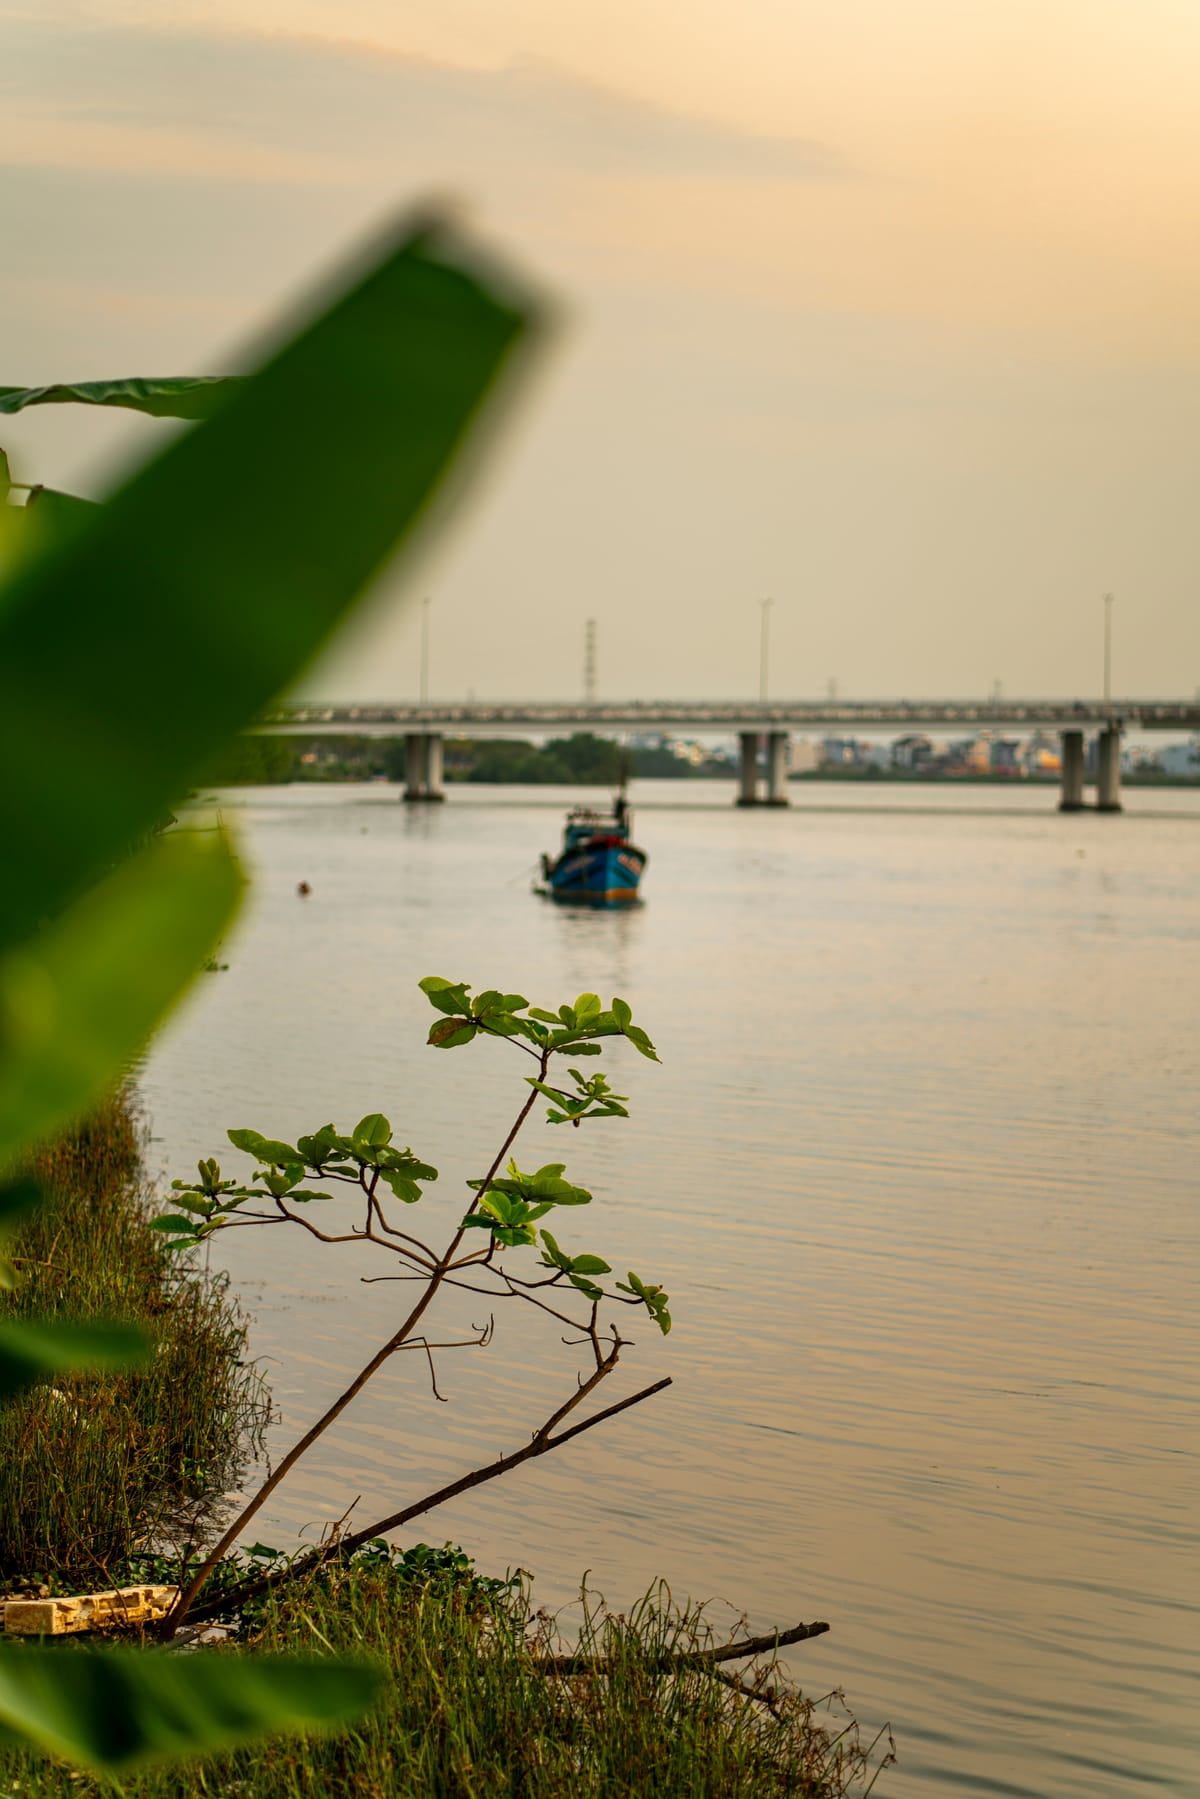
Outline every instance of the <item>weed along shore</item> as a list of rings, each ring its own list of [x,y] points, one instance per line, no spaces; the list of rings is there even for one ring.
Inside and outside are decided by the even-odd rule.
[[[75,1324],[113,1318],[144,1328],[153,1348],[142,1366],[100,1374],[63,1373],[36,1383],[0,1410],[0,1580],[7,1591],[48,1586],[52,1594],[112,1587],[145,1578],[136,1558],[201,1530],[215,1497],[236,1483],[241,1458],[253,1451],[266,1413],[265,1389],[246,1359],[246,1324],[220,1278],[181,1265],[147,1221],[153,1200],[143,1168],[140,1120],[135,1098],[126,1088],[34,1159],[30,1170],[43,1198],[8,1241],[7,1253],[17,1278],[2,1300],[6,1319],[48,1319]]]
[[[0,1564],[5,1594],[52,1600],[126,1587],[141,1608],[137,1627],[122,1625],[119,1601],[94,1604],[98,1630],[45,1639],[63,1659],[96,1642],[140,1641],[172,1660],[203,1641],[206,1655],[258,1664],[277,1654],[367,1663],[383,1674],[380,1698],[350,1732],[286,1734],[179,1766],[126,1772],[121,1789],[132,1799],[241,1790],[265,1799],[368,1793],[400,1799],[489,1795],[550,1799],[563,1795],[809,1795],[813,1799],[865,1799],[892,1753],[886,1735],[867,1743],[837,1694],[813,1700],[791,1684],[777,1658],[792,1644],[829,1629],[821,1622],[759,1637],[718,1634],[701,1606],[679,1601],[661,1584],[619,1616],[586,1586],[568,1628],[536,1604],[535,1581],[524,1572],[484,1575],[462,1549],[347,1537],[291,1554],[243,1538],[230,1544],[219,1496],[235,1487],[258,1444],[268,1400],[246,1356],[246,1324],[223,1287],[158,1219],[142,1168],[137,1102],[125,1091],[35,1160],[44,1202],[7,1245],[19,1281],[2,1303],[10,1310],[81,1321],[100,1315],[142,1324],[156,1346],[142,1368],[40,1381],[2,1411]],[[110,1793],[108,1778],[14,1747],[0,1757],[6,1790],[42,1796]],[[307,1144],[316,1163],[358,1173],[387,1163],[379,1120],[367,1137]],[[549,1266],[591,1304],[597,1259],[568,1258],[555,1241]],[[168,1626],[172,1596],[187,1592],[207,1568],[203,1604],[173,1637]],[[466,989],[430,982],[441,1013],[491,1020],[487,1007],[472,1015]],[[495,1223],[521,1243],[520,1194],[497,1187]],[[209,1171],[210,1219],[252,1196]],[[579,1113],[621,1103],[593,1076],[587,1096],[551,1095]],[[265,1138],[253,1145],[258,1159],[284,1147]],[[202,1234],[210,1220],[200,1208],[187,1214]],[[578,1012],[563,1036],[595,1023]],[[27,1638],[6,1636],[18,1654]]]

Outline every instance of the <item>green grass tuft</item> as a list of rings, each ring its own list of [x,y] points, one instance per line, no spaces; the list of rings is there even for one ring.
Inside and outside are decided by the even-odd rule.
[[[162,1237],[146,1225],[149,1194],[143,1170],[140,1124],[131,1095],[122,1092],[74,1131],[36,1157],[31,1171],[43,1186],[44,1203],[16,1235],[8,1252],[17,1263],[18,1285],[0,1296],[0,1314],[10,1317],[116,1318],[141,1324],[157,1345],[151,1365],[134,1373],[65,1377],[40,1385],[0,1411],[0,1584],[45,1583],[58,1592],[110,1584],[136,1545],[186,1535],[213,1499],[235,1480],[239,1453],[253,1444],[266,1412],[261,1382],[244,1362],[245,1325],[218,1279],[179,1269]]]

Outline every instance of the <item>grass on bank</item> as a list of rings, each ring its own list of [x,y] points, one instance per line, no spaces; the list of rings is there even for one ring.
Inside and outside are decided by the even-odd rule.
[[[380,1548],[281,1592],[260,1611],[248,1644],[234,1643],[206,1652],[233,1655],[264,1649],[364,1655],[386,1666],[390,1677],[377,1709],[341,1736],[278,1739],[182,1769],[146,1772],[121,1781],[127,1799],[200,1799],[200,1795],[251,1794],[257,1799],[375,1799],[643,1799],[759,1799],[780,1793],[816,1799],[864,1799],[886,1754],[884,1745],[863,1746],[854,1725],[788,1691],[764,1667],[760,1684],[769,1704],[736,1694],[711,1666],[668,1671],[664,1659],[713,1646],[713,1637],[701,1610],[678,1608],[664,1587],[654,1591],[627,1616],[614,1618],[590,1598],[577,1651],[604,1658],[603,1670],[561,1678],[540,1668],[541,1658],[562,1648],[552,1619],[532,1610],[527,1589],[477,1579],[453,1557],[434,1552],[424,1577],[414,1578],[413,1560]],[[112,1789],[59,1765],[13,1754],[0,1761],[4,1789],[53,1799],[106,1794]]]
[[[254,1438],[265,1411],[260,1380],[244,1362],[245,1326],[219,1280],[180,1271],[162,1237],[145,1223],[150,1195],[144,1174],[140,1123],[130,1094],[122,1092],[82,1125],[36,1157],[32,1171],[44,1190],[44,1203],[24,1224],[7,1252],[17,1265],[18,1285],[0,1296],[2,1316],[80,1320],[115,1318],[143,1325],[155,1342],[154,1359],[141,1371],[60,1378],[32,1389],[0,1410],[0,1585],[48,1584],[52,1591],[85,1590],[120,1578],[133,1545],[189,1529],[189,1517],[231,1484],[239,1453]]]

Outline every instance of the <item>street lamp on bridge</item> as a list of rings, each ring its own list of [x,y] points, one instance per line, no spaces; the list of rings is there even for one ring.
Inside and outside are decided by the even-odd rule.
[[[759,602],[761,610],[760,637],[760,672],[759,695],[760,702],[765,703],[768,696],[769,632],[769,614],[774,602],[772,598],[764,598]]]

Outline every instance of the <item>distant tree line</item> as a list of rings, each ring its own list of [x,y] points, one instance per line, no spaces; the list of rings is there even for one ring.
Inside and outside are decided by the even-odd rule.
[[[445,780],[497,784],[616,785],[624,776],[647,778],[729,777],[733,771],[729,761],[718,757],[696,766],[667,748],[631,748],[585,731],[537,745],[520,739],[448,738],[444,746]],[[205,784],[212,786],[276,784],[304,781],[362,781],[380,778],[401,783],[406,777],[404,739],[361,736],[271,736],[246,734],[228,745],[205,770]]]

